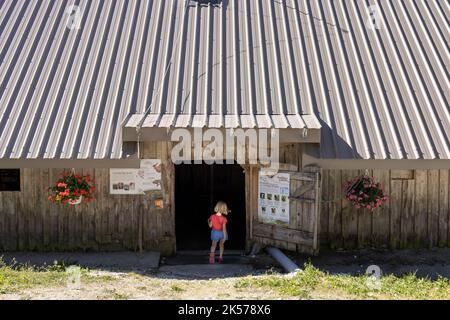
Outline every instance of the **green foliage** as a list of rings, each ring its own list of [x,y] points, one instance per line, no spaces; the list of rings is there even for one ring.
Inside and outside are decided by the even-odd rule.
[[[235,288],[248,288],[254,286],[275,289],[286,295],[295,296],[302,298],[308,298],[311,291],[315,289],[325,275],[324,273],[309,264],[305,264],[305,267],[303,271],[297,273],[291,277],[273,275],[257,278],[248,277],[236,283]]]
[[[50,269],[46,270],[41,269],[39,270],[28,266],[10,267],[4,265],[0,267],[0,294],[4,294],[38,286],[61,285],[65,283],[66,276],[65,272]]]
[[[89,175],[84,176],[82,175],[73,173],[69,174],[63,172],[57,182],[53,186],[48,189],[49,192],[48,199],[53,202],[67,204],[76,204],[77,200],[81,198],[87,203],[93,200],[93,194],[96,189],[94,182]]]
[[[183,292],[186,290],[174,284],[173,283],[170,287],[172,291],[177,292]]]
[[[323,272],[315,268],[309,264],[305,264],[304,271],[298,273],[292,277],[277,275],[268,275],[261,277],[247,277],[237,282],[235,288],[243,288],[260,287],[268,289],[276,290],[284,295],[302,298],[310,298],[311,294],[315,292],[324,292],[334,297],[340,296],[353,299],[450,299],[450,282],[447,278],[440,277],[436,280],[432,280],[428,278],[420,278],[413,274],[407,274],[399,277],[392,275],[385,276],[380,279],[380,284],[379,288],[374,288],[368,285],[369,279],[366,275],[357,276],[345,275],[332,275]]]
[[[358,209],[362,208],[367,209],[372,211],[381,206],[389,199],[388,195],[383,190],[383,186],[372,177],[365,175],[361,176],[358,176],[351,180],[346,182],[344,186],[345,192],[345,198],[352,203],[353,206]]]

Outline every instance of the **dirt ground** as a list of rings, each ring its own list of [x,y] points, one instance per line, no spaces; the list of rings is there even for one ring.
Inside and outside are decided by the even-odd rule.
[[[70,286],[65,280],[47,285],[32,286],[0,293],[0,300],[9,299],[19,300],[24,299],[63,300],[67,299],[82,300],[104,300],[127,299],[152,300],[157,299],[185,299],[190,300],[227,299],[299,299],[298,296],[280,293],[276,287],[271,288],[254,286],[248,287],[238,285],[245,279],[263,279],[269,275],[274,274],[289,278],[289,275],[282,275],[282,271],[275,261],[265,254],[261,254],[256,259],[243,256],[228,256],[225,265],[208,266],[206,256],[187,256],[180,258],[163,258],[159,269],[99,267],[84,269],[79,286]],[[334,275],[364,275],[368,266],[373,265],[379,266],[383,275],[392,274],[398,276],[408,273],[414,273],[419,277],[435,279],[440,276],[450,279],[450,249],[434,249],[430,250],[410,250],[392,251],[388,250],[322,251],[320,257],[308,257],[290,253],[286,253],[300,266],[309,263],[322,272]],[[345,293],[334,290],[316,290],[309,293],[311,299],[344,299],[349,298]],[[45,254],[38,254],[40,261],[45,261]]]
[[[191,280],[180,279],[164,273],[150,274],[142,274],[126,272],[102,271],[89,271],[89,279],[82,278],[79,288],[69,288],[63,284],[59,286],[39,287],[27,289],[16,292],[0,295],[0,299],[9,300],[68,300],[127,300],[134,299],[141,300],[180,299],[193,300],[224,299],[281,299],[279,292],[264,289],[247,288],[239,289],[234,286],[241,277],[234,277],[218,279],[199,280],[195,279]]]

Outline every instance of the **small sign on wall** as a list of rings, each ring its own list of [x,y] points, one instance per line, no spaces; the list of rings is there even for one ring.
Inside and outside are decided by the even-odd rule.
[[[259,177],[258,213],[258,220],[263,223],[274,224],[284,226],[289,226],[289,202],[290,182],[290,178],[289,174],[281,173],[272,176],[261,170]]]
[[[122,195],[143,194],[147,191],[161,190],[161,160],[157,159],[141,159],[140,169],[110,169],[110,194]]]

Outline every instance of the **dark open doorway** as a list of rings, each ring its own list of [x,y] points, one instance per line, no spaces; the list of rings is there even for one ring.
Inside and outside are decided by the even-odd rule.
[[[183,164],[176,166],[175,205],[176,216],[175,218],[176,228],[177,250],[207,250],[210,245],[210,230],[207,224],[207,220],[212,213],[216,203],[221,200],[226,202],[231,210],[228,219],[228,226],[229,240],[226,244],[226,249],[243,250],[245,247],[246,233],[245,176],[242,167],[236,164],[232,165],[208,165],[204,164],[198,165],[187,165]]]

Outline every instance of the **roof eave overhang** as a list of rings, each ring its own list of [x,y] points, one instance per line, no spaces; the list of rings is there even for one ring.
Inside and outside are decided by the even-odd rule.
[[[320,158],[319,145],[309,145],[304,151],[302,155],[302,166],[318,166],[323,169],[348,170],[380,169],[381,170],[450,170],[450,159],[356,159],[348,159],[332,158],[328,159]]]
[[[80,169],[121,168],[140,168],[140,160],[136,157],[131,157],[126,159],[49,159],[45,158],[35,159],[0,159],[0,168],[6,169],[33,168],[37,168],[46,169],[50,168],[59,169],[73,168]]]
[[[321,135],[320,129],[304,129],[284,128],[279,130],[280,143],[320,143]],[[152,141],[171,141],[171,134],[176,128],[146,127],[142,127],[141,130],[139,140],[147,142]],[[124,126],[122,130],[123,141],[126,142],[137,141],[138,137],[137,132],[135,127],[128,127]],[[204,130],[209,129],[220,129],[225,135],[226,128],[206,128],[205,126]],[[195,129],[191,127],[187,128],[179,128],[188,130],[192,135]],[[254,128],[257,130],[261,130],[265,128]],[[248,130],[252,128],[244,129],[242,130]]]

